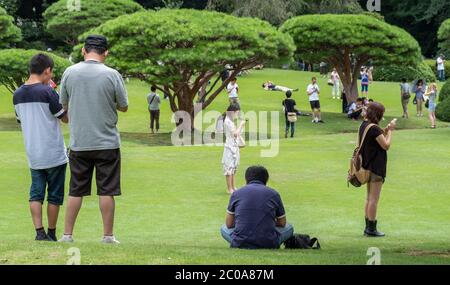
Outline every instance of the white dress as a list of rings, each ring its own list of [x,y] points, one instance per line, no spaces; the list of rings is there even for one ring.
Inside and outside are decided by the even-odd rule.
[[[236,127],[233,121],[226,116],[224,123],[224,131],[226,138],[225,144],[224,145],[224,149],[222,161],[224,173],[227,176],[235,174],[238,166],[239,166],[240,156],[240,150],[236,139],[234,136],[234,132],[236,131]]]

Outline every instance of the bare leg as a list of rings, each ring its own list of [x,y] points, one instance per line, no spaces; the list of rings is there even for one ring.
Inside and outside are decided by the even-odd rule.
[[[379,200],[382,187],[382,182],[370,182],[369,201],[368,203],[367,216],[370,221],[375,221],[376,219],[377,212],[377,208]]]
[[[235,184],[235,175],[232,175],[231,178],[231,183],[233,191],[233,192],[237,190]]]
[[[230,194],[234,191],[232,179],[233,179],[231,175],[226,175],[225,178],[226,176],[227,190],[229,194],[230,192]]]
[[[113,196],[99,196],[99,202],[100,210],[102,215],[104,230],[104,235],[107,236],[112,236],[113,234],[114,219],[115,207],[115,201]]]
[[[47,210],[48,226],[49,229],[55,229],[57,225],[57,223],[60,207],[59,205],[54,205],[49,203],[47,206]]]
[[[40,202],[39,202],[34,201],[30,202],[30,209],[33,223],[36,229],[38,229],[43,228],[42,219],[42,203]]]
[[[82,203],[82,197],[75,197],[69,196],[67,204],[67,206],[65,218],[65,225],[64,234],[68,235],[72,235],[77,216],[81,207]]]
[[[365,206],[365,216],[367,219],[368,215],[369,201],[370,187],[370,183],[367,183],[367,194]]]

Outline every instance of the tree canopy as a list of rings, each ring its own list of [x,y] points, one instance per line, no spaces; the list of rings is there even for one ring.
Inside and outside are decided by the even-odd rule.
[[[107,64],[111,65],[127,75],[137,77],[151,84],[155,84],[169,96],[171,105],[173,111],[183,110],[188,112],[193,116],[193,102],[200,89],[216,76],[216,79],[205,94],[203,108],[207,107],[225,87],[229,80],[220,83],[219,88],[213,89],[219,81],[219,73],[223,71],[226,65],[231,65],[232,76],[243,70],[252,68],[258,64],[286,57],[290,59],[295,48],[291,38],[287,35],[282,33],[265,21],[249,18],[239,18],[221,13],[215,12],[182,9],[178,10],[165,9],[158,11],[147,11],[123,16],[110,21],[87,33],[102,34],[108,38],[110,46],[110,55],[107,60]],[[73,49],[76,54],[80,53],[81,44]]]
[[[450,1],[436,0],[404,0],[400,1],[396,0],[382,0],[382,7],[381,12],[388,23],[398,26],[403,28],[416,38],[420,44],[424,55],[428,57],[433,57],[436,55],[438,44],[436,34],[442,22],[450,17]],[[360,2],[367,2],[367,0],[360,0]]]
[[[362,13],[363,11],[357,0],[263,0],[208,0],[207,9],[214,10],[231,14],[242,17],[256,17],[267,21],[276,26],[280,26],[282,24],[288,19],[295,16],[303,14],[314,14],[333,13],[337,14],[350,13]]]
[[[98,26],[108,20],[113,19],[121,15],[128,14],[143,10],[142,6],[135,2],[130,0],[84,0],[79,2],[80,6],[73,5],[67,0],[60,0],[49,7],[43,15],[46,22],[46,29],[55,39],[63,41],[72,46],[77,44],[77,37],[87,30]]]
[[[440,52],[445,54],[447,58],[450,58],[450,18],[445,21],[442,24],[438,31],[438,36]]]
[[[9,47],[11,43],[19,42],[21,39],[21,32],[19,28],[14,25],[13,17],[9,16],[6,11],[2,8],[0,6],[0,48],[2,48]]]
[[[350,102],[354,101],[358,95],[357,82],[361,66],[365,65],[370,62],[377,65],[389,65],[393,64],[410,65],[417,65],[421,59],[420,47],[415,39],[405,31],[400,28],[390,25],[373,17],[365,15],[328,15],[310,15],[297,17],[289,20],[281,27],[282,31],[291,35],[296,43],[298,55],[304,60],[312,62],[326,62],[337,68],[343,82],[344,89]]]
[[[0,84],[4,86],[12,93],[25,82],[29,75],[28,66],[31,58],[38,53],[44,53],[50,56],[54,61],[55,65],[53,70],[55,82],[59,82],[65,69],[71,65],[70,61],[53,54],[36,50],[10,49],[0,50]]]

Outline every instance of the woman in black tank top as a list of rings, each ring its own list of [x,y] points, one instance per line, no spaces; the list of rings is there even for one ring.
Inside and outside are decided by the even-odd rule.
[[[379,122],[382,120],[385,110],[384,106],[379,103],[373,102],[369,104],[364,122],[361,125],[359,131],[359,137],[362,138],[363,134],[367,127],[373,124],[368,131],[364,142],[361,148],[362,162],[362,167],[371,172],[369,181],[367,184],[367,199],[365,207],[365,213],[366,227],[364,231],[364,235],[372,237],[381,237],[385,234],[378,231],[376,218],[378,202],[383,184],[386,176],[387,156],[387,152],[391,145],[392,132],[395,128],[395,119],[384,129],[379,128]]]

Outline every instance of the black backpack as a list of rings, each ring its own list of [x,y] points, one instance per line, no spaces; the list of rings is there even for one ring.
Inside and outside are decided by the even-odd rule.
[[[298,234],[294,234],[293,236],[284,242],[285,248],[288,249],[320,249],[320,244],[317,238],[312,238],[311,239],[309,235]]]

